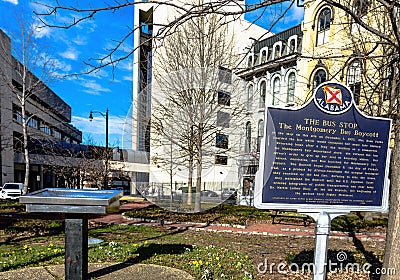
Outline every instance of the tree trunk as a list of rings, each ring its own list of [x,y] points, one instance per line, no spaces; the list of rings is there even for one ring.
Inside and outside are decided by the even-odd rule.
[[[28,146],[28,137],[26,112],[25,107],[25,103],[22,103],[21,114],[22,119],[23,139],[24,158],[25,160],[25,168],[24,187],[23,194],[27,194],[28,192],[29,179],[30,171],[30,162]]]
[[[194,213],[195,212],[200,212],[201,210],[201,184],[202,180],[201,176],[202,170],[202,164],[201,159],[199,159],[197,165],[196,184],[195,203]]]
[[[188,190],[187,205],[192,205],[192,194],[193,176],[193,156],[190,156],[189,160],[188,173]]]
[[[195,206],[194,211],[196,212],[200,212],[201,210],[201,192],[202,172],[202,164],[203,158],[202,158],[203,138],[203,124],[201,123],[200,122],[199,126],[197,138],[197,147],[198,151],[197,160],[196,189],[195,200]]]
[[[383,267],[387,270],[395,270],[394,275],[387,274],[383,274],[381,279],[386,280],[399,279],[398,272],[400,272],[400,262],[398,261],[400,254],[400,175],[398,171],[400,168],[400,147],[399,143],[400,139],[400,120],[397,120],[395,124],[395,141],[394,148],[392,152],[391,169],[390,205],[389,217],[386,241],[386,246]]]

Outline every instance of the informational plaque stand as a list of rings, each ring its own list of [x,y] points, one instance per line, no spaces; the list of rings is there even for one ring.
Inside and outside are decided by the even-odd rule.
[[[88,275],[88,214],[105,214],[119,209],[119,199],[122,195],[122,191],[116,190],[90,190],[74,189],[48,188],[24,195],[19,198],[19,202],[26,204],[26,212],[37,212],[48,213],[52,212],[59,213],[65,213],[65,279],[70,280],[80,280],[87,279]]]
[[[366,116],[357,109],[351,91],[344,85],[332,82],[322,83],[315,91],[313,98],[301,109],[271,108],[266,109],[264,138],[261,143],[259,168],[255,182],[255,207],[262,209],[276,209],[295,210],[313,217],[316,222],[316,239],[314,261],[314,280],[326,279],[327,246],[331,220],[337,216],[346,214],[352,211],[363,211],[384,212],[388,211],[388,195],[389,185],[388,174],[390,153],[389,146],[391,127],[391,119]]]

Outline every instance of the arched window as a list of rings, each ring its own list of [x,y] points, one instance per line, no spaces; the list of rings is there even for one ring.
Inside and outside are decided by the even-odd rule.
[[[264,122],[261,118],[261,120],[259,120],[258,125],[258,129],[257,146],[257,151],[259,152],[260,150],[261,140],[264,136]]]
[[[260,84],[260,99],[259,106],[260,108],[264,108],[265,106],[266,90],[266,81],[263,80]]]
[[[249,122],[246,123],[245,132],[245,152],[249,153],[251,150],[251,123]]]
[[[296,79],[295,73],[291,72],[288,77],[288,81],[287,88],[288,88],[287,95],[287,103],[291,103],[294,102],[295,89],[295,85]]]
[[[291,39],[290,39],[289,43],[288,54],[292,54],[292,53],[296,52],[296,40],[297,39],[293,38]]]
[[[273,94],[272,99],[272,104],[274,105],[278,105],[279,103],[280,85],[280,79],[281,78],[277,77],[273,80],[273,85],[272,90]]]
[[[317,41],[316,39],[317,45],[318,46],[327,43],[329,40],[330,33],[331,17],[331,9],[329,8],[324,8],[321,12],[318,18]]]
[[[368,5],[369,5],[368,1],[364,0],[355,0],[353,3],[353,10],[356,15],[360,17],[361,17],[367,14],[368,9]]]
[[[248,68],[249,68],[253,67],[253,56],[251,55],[249,56],[248,57]]]
[[[326,71],[324,69],[320,69],[318,70],[317,70],[314,76],[313,81],[313,89],[317,88],[319,85],[327,80],[326,76]]]
[[[265,63],[267,60],[267,50],[262,50],[261,53],[261,58],[260,63]]]
[[[280,45],[276,45],[274,49],[274,59],[276,59],[280,57],[281,55],[281,49]]]
[[[361,61],[357,60],[354,60],[349,66],[347,72],[347,76],[346,81],[347,79],[347,84],[353,93],[355,103],[358,104],[360,99],[361,86],[362,74],[362,66]]]
[[[247,109],[250,110],[251,110],[251,105],[253,104],[251,104],[253,93],[253,86],[254,85],[250,84],[247,89]]]

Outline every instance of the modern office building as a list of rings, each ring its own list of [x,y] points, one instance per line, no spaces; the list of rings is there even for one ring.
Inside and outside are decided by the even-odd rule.
[[[35,153],[42,153],[43,147],[43,143],[64,143],[67,149],[82,142],[82,132],[71,125],[71,107],[49,88],[45,85],[41,83],[41,90],[34,94],[30,95],[25,106],[26,112],[29,119],[28,123],[29,147],[32,156],[31,160],[29,186],[31,190],[39,189],[45,187],[56,186],[56,176],[43,167],[47,164],[58,164],[50,159],[44,161],[42,157],[35,157]],[[0,30],[0,71],[1,75],[0,80],[0,138],[1,148],[0,157],[1,169],[0,180],[1,184],[8,182],[24,182],[25,162],[22,151],[22,125],[21,104],[17,97],[18,90],[22,88],[22,82],[15,69],[18,69],[21,64],[17,59],[12,56],[11,40],[4,32]],[[39,79],[29,72],[29,78],[32,82]]]
[[[152,4],[144,2],[135,5],[135,45],[137,49],[134,55],[134,85],[133,102],[135,110],[132,117],[133,123],[132,149],[137,153],[139,159],[150,166],[150,174],[138,174],[137,183],[144,181],[148,184],[161,184],[170,185],[171,181],[176,187],[180,184],[186,185],[188,181],[188,168],[184,164],[169,170],[170,165],[164,159],[164,167],[160,162],[161,154],[169,149],[168,142],[162,148],[151,139],[158,133],[150,124],[151,118],[157,105],[155,99],[162,100],[159,89],[163,86],[156,81],[155,76],[163,70],[157,68],[162,63],[165,52],[164,45],[169,39],[163,33],[170,22],[180,16],[179,10],[171,5]],[[203,154],[206,163],[202,171],[202,189],[221,190],[224,186],[239,188],[239,177],[237,160],[243,135],[237,128],[243,116],[238,121],[233,120],[234,104],[245,101],[244,90],[244,84],[241,79],[234,75],[235,69],[241,69],[245,67],[245,57],[254,41],[251,37],[260,38],[270,36],[268,31],[247,21],[242,16],[237,18],[229,17],[221,17],[220,24],[226,33],[224,40],[228,41],[232,49],[226,51],[232,53],[236,61],[235,66],[215,65],[207,68],[208,76],[219,82],[217,92],[219,109],[213,111],[216,119],[208,121],[215,123],[214,131],[207,149]],[[169,1],[182,6],[189,5],[190,1]],[[244,8],[236,5],[223,7],[223,9],[234,10]],[[177,111],[184,110],[181,106],[177,106]],[[200,67],[191,72],[201,72]],[[187,75],[179,71],[176,75]],[[194,82],[188,80],[188,85]],[[188,115],[186,122],[190,123]],[[208,85],[214,82],[208,81]],[[191,129],[197,129],[193,125]]]

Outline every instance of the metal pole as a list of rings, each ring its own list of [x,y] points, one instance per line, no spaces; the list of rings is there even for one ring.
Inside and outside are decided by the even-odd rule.
[[[65,219],[65,280],[83,280],[87,279],[88,275],[88,214],[83,214],[67,213]]]
[[[315,242],[314,263],[313,280],[325,280],[326,276],[328,245],[328,237],[330,232],[331,224],[331,219],[328,212],[323,211],[319,214],[315,228],[316,239]]]
[[[108,169],[108,123],[109,111],[107,107],[105,116],[106,122],[106,129],[105,133],[106,139],[106,150],[105,167],[104,186],[104,189],[107,189],[107,185]]]

